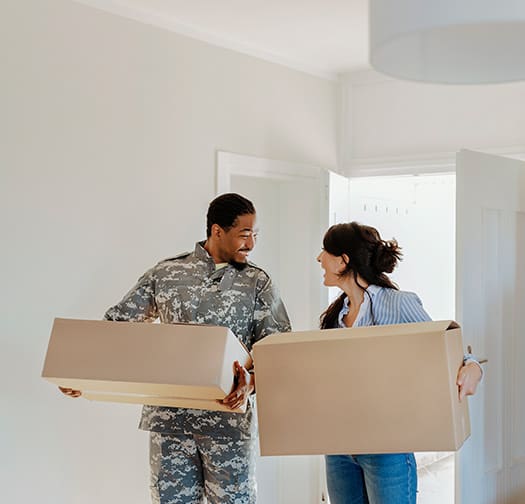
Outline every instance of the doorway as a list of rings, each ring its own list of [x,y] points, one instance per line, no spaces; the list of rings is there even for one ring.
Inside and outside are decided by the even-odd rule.
[[[454,173],[356,178],[349,179],[330,173],[330,202],[329,206],[330,224],[341,222],[356,221],[377,228],[383,239],[395,238],[402,248],[403,260],[391,276],[392,280],[403,290],[414,291],[421,297],[425,308],[434,320],[455,319],[455,201],[456,193]],[[455,474],[455,458],[453,453],[441,452],[433,453],[417,453],[419,485],[418,504],[441,504],[454,502]],[[336,288],[331,288],[329,295],[331,301],[339,294]]]

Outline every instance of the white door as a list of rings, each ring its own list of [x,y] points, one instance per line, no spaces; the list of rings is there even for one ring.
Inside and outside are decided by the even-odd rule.
[[[498,156],[462,150],[457,156],[457,305],[456,313],[463,330],[465,344],[472,344],[475,354],[488,358],[483,381],[476,396],[470,400],[472,435],[459,453],[459,485],[456,502],[463,504],[525,504],[525,166],[525,162]]]
[[[327,175],[323,170],[284,162],[220,152],[218,156],[218,192],[237,192],[252,200],[256,207],[260,232],[258,241],[250,259],[268,272],[278,286],[289,313],[294,331],[317,328],[320,313],[327,303],[326,291],[322,286],[322,276],[315,259],[320,250],[322,236],[327,227],[328,220],[327,197]],[[259,457],[257,461],[258,504],[320,504],[323,491],[323,475],[321,469],[321,457]],[[291,411],[291,421],[301,421],[294,418]]]

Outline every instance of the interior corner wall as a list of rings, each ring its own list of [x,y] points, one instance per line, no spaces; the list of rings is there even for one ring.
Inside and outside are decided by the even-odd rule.
[[[204,237],[206,207],[215,192],[215,155],[220,150],[331,168],[336,166],[336,83],[90,8],[68,0],[2,0],[0,8],[0,214],[2,234],[1,288],[0,379],[2,387],[0,501],[7,503],[73,504],[148,503],[147,435],[137,430],[139,406],[95,403],[65,398],[40,376],[53,317],[100,318],[107,307],[120,299],[143,271],[158,260],[192,248],[195,241]]]
[[[339,171],[348,175],[360,175],[375,174],[379,171],[388,172],[388,166],[400,173],[404,170],[408,172],[419,163],[428,165],[453,160],[455,152],[463,148],[509,154],[525,152],[525,82],[491,85],[442,85],[396,80],[371,71],[344,74],[340,79],[342,110],[340,143],[341,147],[341,167]]]

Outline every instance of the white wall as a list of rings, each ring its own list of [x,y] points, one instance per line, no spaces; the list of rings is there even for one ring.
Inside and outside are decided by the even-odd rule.
[[[136,429],[140,407],[68,400],[39,377],[54,316],[97,318],[128,289],[143,270],[159,259],[188,249],[204,235],[204,212],[215,191],[215,153],[218,149],[330,168],[336,166],[336,84],[278,66],[63,0],[3,0],[0,9],[0,193],[2,241],[1,367],[2,411],[0,418],[0,502],[71,504],[125,502],[129,504],[147,503],[147,436]]]
[[[340,122],[341,135],[340,140],[341,160],[339,172],[349,175],[373,175],[387,168],[392,173],[411,173],[416,169],[423,172],[436,171],[447,171],[454,162],[454,153],[462,148],[488,151],[504,154],[525,154],[525,82],[494,85],[460,86],[428,84],[396,80],[371,71],[349,73],[341,76],[340,107],[342,112]]]

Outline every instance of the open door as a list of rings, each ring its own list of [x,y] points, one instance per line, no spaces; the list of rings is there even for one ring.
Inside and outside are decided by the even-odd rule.
[[[457,246],[456,313],[463,330],[465,344],[472,344],[474,353],[488,359],[483,380],[477,394],[470,401],[472,434],[459,453],[456,502],[463,504],[525,504],[525,162],[508,158],[464,150],[457,154]]]

